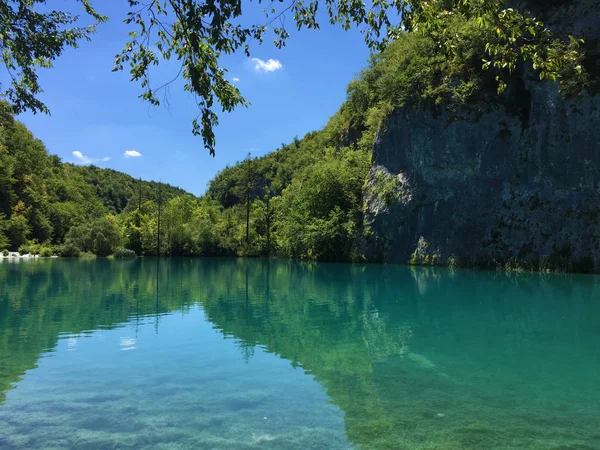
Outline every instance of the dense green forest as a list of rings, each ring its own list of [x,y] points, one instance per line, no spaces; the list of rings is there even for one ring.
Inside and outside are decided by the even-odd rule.
[[[121,249],[127,248],[139,255],[157,255],[159,242],[161,255],[285,255],[315,259],[349,259],[354,251],[354,239],[361,222],[361,189],[371,159],[367,148],[336,148],[339,130],[333,125],[262,158],[246,160],[221,172],[211,183],[205,196],[198,198],[172,187],[150,182],[140,182],[125,174],[92,166],[78,166],[62,163],[58,157],[48,154],[42,142],[34,138],[24,125],[14,120],[4,104],[1,131],[0,164],[0,249],[49,255],[76,256],[85,251],[101,256],[128,254]]]
[[[161,194],[157,183],[139,183],[131,177],[111,170],[62,164],[58,157],[49,155],[43,145],[12,117],[6,104],[2,104],[0,146],[0,248],[72,256],[85,252],[101,255],[166,255],[272,255],[318,260],[358,261],[363,259],[360,249],[370,231],[363,226],[363,187],[369,170],[373,143],[380,128],[395,107],[454,112],[458,117],[463,112],[483,112],[494,97],[516,114],[520,113],[522,93],[518,66],[510,74],[499,68],[483,67],[481,62],[489,42],[497,38],[495,28],[455,15],[445,26],[457,35],[453,49],[440,46],[434,34],[404,33],[381,53],[373,55],[368,65],[347,88],[347,100],[321,131],[310,133],[260,158],[249,157],[234,166],[225,168],[211,181],[204,197],[197,198],[173,187],[164,186]],[[560,74],[560,87],[566,96],[576,95],[589,85],[587,71]],[[387,204],[398,201],[401,193],[393,180],[379,180],[375,195],[381,195]],[[498,73],[507,81],[498,90]]]
[[[155,205],[159,195],[166,201],[187,195],[183,190],[168,185],[151,182],[139,181],[128,175],[112,170],[89,166],[80,166],[64,163],[57,156],[49,154],[41,141],[34,138],[24,125],[13,118],[6,103],[0,103],[0,249],[37,253],[46,255],[69,250],[88,251],[103,255],[110,254],[122,243],[122,227],[119,219],[139,208],[140,200]]]

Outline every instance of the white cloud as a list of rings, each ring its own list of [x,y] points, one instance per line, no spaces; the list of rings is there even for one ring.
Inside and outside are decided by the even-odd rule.
[[[135,150],[127,150],[123,153],[126,158],[133,157],[141,157],[142,155],[142,154]]]
[[[272,72],[281,69],[283,66],[280,61],[275,59],[271,59],[264,61],[258,58],[252,58],[252,60],[255,64],[254,65],[254,69],[259,72]]]
[[[72,154],[80,163],[85,164],[90,164],[98,162],[106,162],[110,160],[111,159],[110,157],[94,158],[89,157],[83,154],[82,152],[78,151],[73,151]]]
[[[235,77],[231,80],[234,82],[238,82],[241,80],[239,78]]]

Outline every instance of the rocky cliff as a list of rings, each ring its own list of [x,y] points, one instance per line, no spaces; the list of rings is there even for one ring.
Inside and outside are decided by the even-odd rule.
[[[447,264],[492,267],[509,263],[527,267],[600,272],[600,96],[589,93],[576,99],[567,100],[559,94],[556,84],[539,82],[535,74],[523,74],[523,91],[518,97],[519,108],[491,103],[484,114],[465,114],[460,117],[402,108],[395,110],[381,129],[374,145],[372,166],[365,189],[366,253],[370,259],[396,263]],[[557,31],[580,32],[591,51],[597,47],[600,18],[597,13],[598,1],[562,1],[543,11]]]

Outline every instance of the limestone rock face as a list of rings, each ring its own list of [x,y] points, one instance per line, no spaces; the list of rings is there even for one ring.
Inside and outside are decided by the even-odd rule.
[[[432,264],[459,264],[493,266],[510,262],[537,268],[562,268],[571,270],[600,272],[600,96],[591,94],[572,100],[563,99],[554,83],[540,82],[534,74],[523,75],[523,90],[513,102],[519,106],[489,104],[485,114],[465,114],[461,117],[404,109],[395,110],[381,131],[374,144],[373,163],[365,189],[365,224],[364,251],[369,259],[397,263]],[[598,0],[512,0],[509,5],[531,11],[560,36],[571,34],[585,39],[589,70],[593,70],[599,61],[600,19]]]
[[[365,218],[367,227],[364,250],[370,259],[397,263],[438,264],[457,263],[491,266],[511,261],[561,267],[572,270],[600,272],[600,96],[588,96],[568,101],[561,97],[555,84],[527,80],[528,102],[527,115],[511,115],[504,107],[491,105],[488,112],[479,116],[456,118],[425,111],[396,109],[374,143],[373,163],[365,190]]]

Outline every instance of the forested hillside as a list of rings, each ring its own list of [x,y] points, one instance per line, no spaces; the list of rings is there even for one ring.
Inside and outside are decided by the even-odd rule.
[[[13,118],[6,105],[2,104],[1,144],[0,249],[74,257],[84,251],[107,257],[122,246],[140,255],[156,255],[159,242],[161,255],[279,255],[303,258],[348,260],[358,258],[354,243],[361,224],[362,187],[370,162],[369,137],[362,146],[340,146],[350,115],[343,108],[322,132],[312,133],[261,158],[245,160],[233,167],[226,168],[211,182],[205,197],[197,198],[176,188],[151,182],[140,182],[127,175],[108,169],[62,163],[58,157],[48,154],[42,142],[34,138],[24,125]],[[159,194],[161,199],[159,236]]]
[[[155,204],[159,196],[159,183],[139,181],[128,175],[112,170],[89,166],[79,166],[63,163],[57,156],[49,154],[41,141],[34,138],[24,125],[13,118],[6,103],[0,102],[0,249],[49,254],[59,252],[66,239],[85,229],[90,241],[87,245],[76,245],[82,250],[111,254],[122,242],[118,215],[137,208],[140,198],[145,203]],[[163,184],[160,190],[160,194],[165,201],[186,194],[184,190]]]

